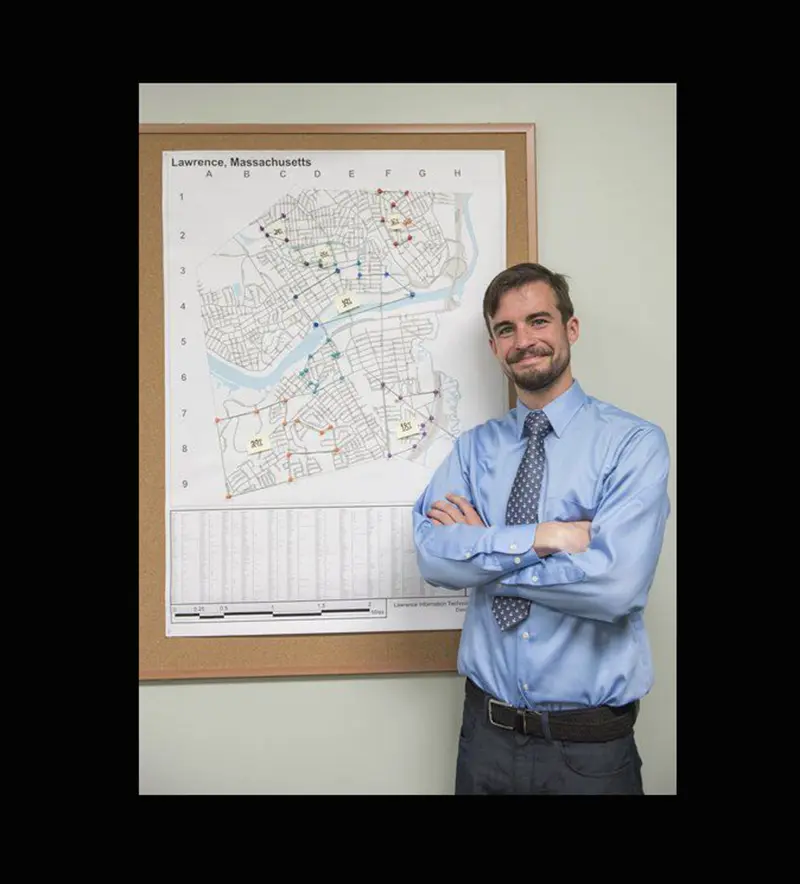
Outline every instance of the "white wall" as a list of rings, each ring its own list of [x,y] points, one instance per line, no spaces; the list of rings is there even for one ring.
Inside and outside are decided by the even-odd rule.
[[[644,701],[637,730],[647,794],[676,794],[676,370],[676,88],[669,84],[340,84],[141,84],[140,123],[459,123],[534,122],[537,126],[539,261],[569,275],[583,334],[573,351],[574,372],[586,391],[661,424],[667,435],[673,458],[671,489],[673,512],[646,617],[654,655],[656,686]],[[463,685],[458,675],[438,674],[421,676],[266,679],[249,681],[140,684],[140,792],[144,794],[233,793],[397,793],[451,794]]]

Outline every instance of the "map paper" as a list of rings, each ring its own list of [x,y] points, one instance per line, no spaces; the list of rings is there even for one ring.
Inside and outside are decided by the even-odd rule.
[[[482,316],[482,297],[489,280],[505,266],[505,173],[503,152],[383,151],[176,151],[163,154],[167,509],[166,635],[226,635],[460,628],[469,592],[437,589],[425,583],[416,570],[410,508],[461,432],[507,409],[505,381],[490,352]]]

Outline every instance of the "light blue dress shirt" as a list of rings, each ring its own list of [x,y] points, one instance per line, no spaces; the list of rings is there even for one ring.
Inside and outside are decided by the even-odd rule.
[[[501,419],[491,420],[462,434],[413,508],[414,532],[418,563],[425,580],[435,586],[471,590],[458,653],[458,670],[491,695],[515,706],[554,710],[596,705],[622,705],[645,696],[653,684],[652,657],[642,616],[660,553],[670,506],[667,491],[669,456],[665,435],[658,426],[585,394],[576,380],[569,389],[543,408],[553,428],[545,439],[546,465],[538,512],[538,522],[592,520],[590,548],[579,554],[556,553],[541,559],[532,549],[536,525],[505,525],[506,503],[527,442],[522,430],[529,410],[520,402]],[[425,513],[449,492],[468,498],[487,526],[433,525]],[[501,632],[491,610],[491,598],[498,594],[516,594],[532,601],[529,617],[517,627]]]

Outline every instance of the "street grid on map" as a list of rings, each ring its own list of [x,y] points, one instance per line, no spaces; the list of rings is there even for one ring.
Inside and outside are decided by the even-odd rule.
[[[466,195],[433,192],[304,190],[282,198],[199,266],[198,284],[205,339],[213,380],[218,436],[227,498],[385,458],[423,459],[432,440],[443,434],[453,440],[458,433],[458,383],[435,367],[422,342],[436,338],[440,312],[457,307],[453,286],[468,270],[463,224]]]

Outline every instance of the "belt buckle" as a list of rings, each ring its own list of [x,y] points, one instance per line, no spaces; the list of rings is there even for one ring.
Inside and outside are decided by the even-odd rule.
[[[488,717],[491,724],[499,728],[509,730],[516,730],[513,726],[503,724],[494,720],[492,713],[493,704],[495,705],[511,709],[515,708],[498,700],[489,698],[488,703]]]

